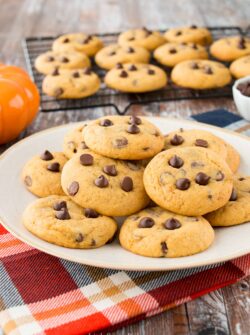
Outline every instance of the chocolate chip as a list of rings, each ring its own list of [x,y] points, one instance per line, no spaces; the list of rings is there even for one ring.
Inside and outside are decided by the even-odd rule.
[[[121,63],[117,63],[115,67],[117,68],[115,69],[123,69],[123,65]]]
[[[139,228],[149,228],[153,227],[155,223],[153,219],[149,217],[145,217],[141,219],[138,225]]]
[[[131,116],[128,122],[129,124],[133,124],[140,125],[142,122],[140,118],[135,116]]]
[[[176,155],[175,155],[169,159],[168,164],[174,168],[179,168],[183,166],[184,162],[181,158]]]
[[[99,125],[105,127],[112,126],[113,124],[113,122],[111,120],[107,119],[102,119],[99,123]]]
[[[198,64],[193,62],[193,64],[192,62],[190,66],[191,68],[192,69],[199,69],[199,65]]]
[[[143,147],[142,150],[147,151],[151,148],[149,147]]]
[[[180,221],[174,218],[169,218],[169,219],[165,221],[164,226],[165,228],[169,230],[173,230],[177,229],[181,227],[181,225]]]
[[[92,238],[91,245],[92,247],[96,246],[96,241],[93,239]]]
[[[87,75],[91,75],[92,72],[90,68],[86,68],[85,70],[84,68],[83,74]]]
[[[132,124],[128,127],[127,132],[131,134],[136,134],[140,132],[140,128],[135,124]]]
[[[184,138],[182,136],[175,134],[171,140],[170,141],[171,145],[178,146],[176,145],[180,145],[184,142]]]
[[[86,44],[92,40],[92,36],[87,36],[82,42],[82,44]]]
[[[109,56],[111,56],[116,55],[116,51],[111,51],[109,54]]]
[[[132,64],[133,65],[131,65],[126,69],[129,71],[136,71],[137,69],[137,67],[136,66]]]
[[[97,212],[93,209],[89,208],[85,208],[84,213],[85,217],[90,218],[95,218],[99,217],[99,213]]]
[[[134,53],[135,51],[132,47],[128,47],[127,52],[130,53]]]
[[[81,149],[88,149],[88,147],[84,141],[82,141],[81,144]]]
[[[195,179],[196,183],[200,185],[206,185],[208,184],[211,177],[210,177],[204,173],[203,172],[199,172],[196,176]]]
[[[48,170],[52,172],[59,172],[60,170],[60,164],[57,162],[52,163],[47,165],[47,170]]]
[[[174,48],[170,49],[169,48],[169,53],[172,54],[178,53],[176,52],[178,51]]]
[[[204,69],[203,70],[205,74],[213,74],[213,72],[210,66],[204,66]]]
[[[121,183],[121,187],[125,192],[129,192],[133,190],[133,181],[130,177],[126,176],[127,177],[124,177]]]
[[[145,32],[146,36],[148,36],[152,34],[152,31],[148,29],[145,27],[144,27],[141,29]]]
[[[26,186],[31,187],[32,185],[32,178],[30,176],[26,176],[24,179],[24,182]]]
[[[64,92],[65,91],[61,88],[56,88],[54,92],[55,97],[57,97],[61,96]]]
[[[180,31],[178,31],[174,34],[177,36],[183,35],[182,34],[182,32]]]
[[[238,178],[239,181],[242,181],[246,179],[243,177]]]
[[[198,46],[195,44],[193,44],[192,47],[195,51],[196,50],[198,49]]]
[[[229,201],[236,201],[237,199],[237,192],[235,188],[233,188]]]
[[[239,49],[245,49],[246,47],[246,43],[244,37],[240,37],[238,43],[238,45],[237,45]]]
[[[58,67],[57,67],[52,71],[51,75],[54,76],[56,76],[60,74],[59,71]]]
[[[71,218],[67,209],[68,208],[62,208],[61,210],[56,212],[55,217],[60,220],[67,220],[71,219]]]
[[[162,251],[164,254],[167,253],[168,249],[166,242],[161,242],[161,247]]]
[[[75,78],[79,78],[80,76],[79,72],[75,71],[77,72],[75,72],[71,75]]]
[[[197,29],[197,26],[195,25],[191,25],[190,28],[193,29]]]
[[[118,138],[114,140],[113,145],[118,148],[122,148],[128,145],[128,140],[124,137],[120,137],[122,138]]]
[[[70,39],[69,41],[69,38],[65,38],[62,42],[63,43],[69,43]]]
[[[186,178],[181,178],[177,180],[175,186],[176,184],[177,189],[182,190],[187,190],[190,186],[190,180]]]
[[[148,69],[148,74],[150,75],[154,75],[155,73],[156,72],[152,69]]]
[[[73,196],[76,195],[79,190],[79,183],[75,181],[73,181],[70,185],[68,189],[67,190],[69,194],[69,195]]]
[[[224,174],[220,171],[219,170],[216,174],[215,179],[217,181],[222,181],[224,178]]]
[[[117,174],[117,170],[115,165],[107,165],[103,167],[103,172],[110,176],[116,176]]]
[[[46,61],[51,62],[55,60],[53,56],[48,56],[47,58],[46,56]]]
[[[74,241],[79,243],[83,241],[84,239],[84,237],[82,233],[78,233],[75,239],[76,240]]]
[[[59,211],[63,209],[63,208],[67,208],[67,204],[66,201],[61,201],[59,202],[58,202],[53,205],[53,209],[57,211]]]
[[[207,148],[208,146],[208,142],[206,140],[200,139],[196,139],[195,144],[197,146]]]
[[[94,165],[93,164],[93,160],[94,162],[93,156],[89,154],[82,154],[80,157],[80,161],[81,165],[86,166]]]
[[[52,153],[47,150],[46,150],[41,154],[40,158],[43,160],[48,161],[53,159],[55,157],[51,154]]]
[[[63,57],[59,60],[63,63],[68,63],[69,61],[70,60],[66,57]]]
[[[124,70],[122,70],[120,74],[121,79],[122,78],[124,78],[128,77],[128,73]]]
[[[94,182],[96,186],[100,188],[104,188],[108,186],[109,184],[109,183],[107,179],[104,175],[100,175]]]
[[[127,40],[131,41],[135,40],[135,37],[131,37]]]

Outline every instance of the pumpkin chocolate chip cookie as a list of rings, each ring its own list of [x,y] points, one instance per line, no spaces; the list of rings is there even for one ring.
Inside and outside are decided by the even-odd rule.
[[[135,64],[129,63],[125,64],[119,64],[108,72],[105,77],[105,82],[108,87],[124,92],[139,93],[147,92],[157,90],[163,88],[167,83],[167,76],[165,72],[160,68],[156,66],[149,64],[145,64],[137,63]]]
[[[90,122],[83,130],[83,134],[85,142],[90,149],[99,154],[105,156],[118,159],[139,160],[152,157],[163,149],[164,142],[164,138],[163,136],[157,127],[144,118],[140,118],[135,116],[107,116]]]
[[[48,197],[39,199],[30,204],[24,211],[22,219],[24,226],[33,234],[41,239],[54,244],[65,247],[70,248],[88,249],[97,248],[102,246],[110,241],[114,235],[117,229],[117,224],[113,219],[102,215],[90,208],[83,208],[74,203],[69,197],[63,196],[50,196]]]
[[[89,207],[104,215],[113,216],[120,216],[129,215],[143,208],[148,204],[149,200],[144,188],[143,181],[143,174],[144,170],[143,166],[139,163],[120,161],[104,157],[90,151],[81,155],[77,155],[70,159],[64,167],[62,174],[62,186],[65,193],[70,196],[73,201],[84,207]]]
[[[214,239],[214,232],[211,226],[204,218],[199,216],[193,217],[189,217],[176,214],[158,207],[151,207],[153,208],[146,209],[127,218],[122,226],[119,237],[122,247],[132,252],[143,256],[152,257],[179,257],[191,255],[201,252],[208,248],[212,243]]]
[[[246,76],[250,76],[250,55],[247,56],[239,58],[233,62],[231,63],[230,68],[231,74],[236,78],[241,78]]]
[[[200,147],[181,147],[167,150],[160,153],[151,160],[145,169],[144,176],[144,183],[146,191],[152,200],[161,207],[179,214],[192,216],[203,215],[225,205],[229,199],[233,188],[232,173],[223,159],[211,150]]]
[[[164,35],[165,39],[169,42],[187,42],[196,43],[202,45],[207,45],[211,43],[212,39],[212,37],[210,31],[206,28],[202,27],[198,27],[195,25],[188,27],[172,28],[166,31]]]
[[[34,194],[40,197],[45,197],[51,195],[63,195],[64,193],[61,186],[61,172],[64,165],[67,161],[66,157],[63,153],[59,152],[51,152],[46,150],[40,155],[38,155],[30,159],[25,165],[22,172],[22,179],[27,189]]]
[[[171,76],[172,81],[176,84],[180,86],[199,90],[206,89],[210,89],[225,86],[231,82],[231,75],[229,69],[222,64],[218,62],[207,60],[187,60],[189,61],[184,61],[176,65],[172,71]]]

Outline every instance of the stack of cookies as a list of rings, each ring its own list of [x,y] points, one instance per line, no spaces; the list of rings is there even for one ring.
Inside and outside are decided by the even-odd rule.
[[[193,25],[189,27],[171,28],[163,34],[157,31],[152,31],[146,28],[134,29],[121,33],[118,37],[117,43],[104,46],[102,41],[98,37],[81,33],[65,34],[56,39],[52,45],[52,50],[37,57],[35,64],[37,71],[45,75],[43,82],[43,91],[48,95],[61,99],[76,99],[83,98],[93,95],[99,90],[101,80],[96,73],[91,70],[91,64],[96,63],[98,67],[107,71],[103,85],[118,91],[134,93],[140,93],[152,91],[164,88],[168,83],[167,72],[171,72],[171,79],[176,85],[193,89],[210,89],[224,86],[232,82],[231,73],[236,79],[250,74],[250,38],[233,36],[220,39],[212,43],[212,37],[209,29]],[[226,65],[220,62],[232,62],[229,70]],[[148,64],[154,58],[157,65]],[[210,55],[220,61],[209,60]]]
[[[232,146],[209,132],[198,130],[185,130],[181,129],[164,136],[157,127],[146,119],[133,116],[107,116],[77,127],[66,134],[63,143],[63,152],[51,152],[47,150],[28,161],[23,169],[22,178],[27,189],[40,198],[28,206],[23,215],[23,223],[29,231],[45,241],[69,248],[96,248],[112,242],[118,227],[114,217],[126,216],[119,233],[119,240],[122,247],[134,253],[150,257],[178,257],[191,255],[207,249],[214,241],[214,231],[212,226],[228,226],[242,223],[250,220],[249,206],[244,205],[250,201],[250,177],[246,177],[235,175],[240,162],[239,154]]]

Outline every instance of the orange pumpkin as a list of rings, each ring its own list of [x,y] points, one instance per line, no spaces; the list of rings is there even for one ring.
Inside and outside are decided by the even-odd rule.
[[[0,145],[14,139],[32,122],[38,111],[40,100],[38,90],[25,71],[19,67],[0,64]]]

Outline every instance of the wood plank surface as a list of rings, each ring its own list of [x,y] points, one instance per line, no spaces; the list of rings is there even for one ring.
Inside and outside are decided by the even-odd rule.
[[[250,0],[170,0],[166,1],[162,0],[64,0],[0,0],[0,61],[25,66],[25,62],[21,46],[21,39],[28,36],[36,36],[55,35],[72,31],[82,31],[89,33],[115,32],[134,27],[145,26],[149,28],[161,29],[168,27],[194,24],[212,26],[235,25],[245,28],[249,25],[250,11]],[[113,333],[117,335],[131,334],[150,335],[172,334],[177,335],[189,334],[193,335],[226,335],[230,334],[245,335],[250,334],[250,278],[209,294],[171,310],[121,329]],[[181,118],[216,108],[225,108],[237,114],[237,110],[231,98],[224,99],[200,100],[162,103],[145,106],[135,106],[128,112],[146,115],[157,115]],[[110,108],[92,110],[76,111],[40,114],[33,123],[20,137],[27,136],[40,130],[74,121],[96,118],[115,111]],[[10,144],[0,147],[0,153],[4,151]]]

